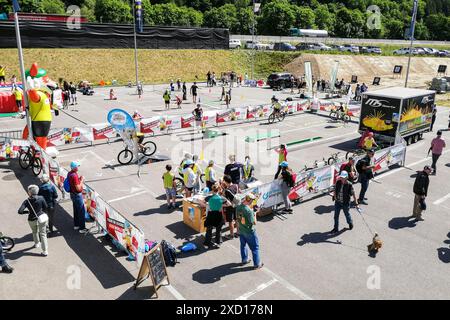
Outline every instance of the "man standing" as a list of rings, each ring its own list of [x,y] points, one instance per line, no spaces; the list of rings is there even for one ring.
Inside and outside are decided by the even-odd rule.
[[[413,190],[414,194],[415,194],[412,218],[415,218],[416,222],[425,220],[422,217],[422,211],[426,209],[425,200],[427,194],[429,183],[429,176],[432,170],[429,166],[425,166],[423,170],[418,173],[414,183]]]
[[[431,133],[433,131],[433,127],[436,120],[437,111],[436,104],[434,104],[433,107],[432,116],[432,120],[430,129]]]
[[[340,211],[343,210],[350,230],[354,229],[353,228],[353,224],[351,216],[349,212],[350,204],[350,198],[353,196],[356,206],[359,209],[358,203],[356,197],[352,184],[348,182],[348,175],[347,171],[342,171],[339,176],[334,189],[333,198],[335,202],[334,227],[331,233],[337,233],[339,230],[339,219]]]
[[[250,183],[256,180],[253,175],[254,175],[254,167],[249,156],[247,156],[246,155],[245,160],[243,167],[243,178],[245,183]]]
[[[166,90],[163,95],[163,99],[165,104],[165,110],[169,110],[170,108],[170,97],[171,99],[170,95],[169,90]]]
[[[355,169],[355,162],[353,157],[349,157],[348,162],[344,163],[341,165],[339,174],[345,171],[348,173],[348,180],[353,183],[355,183],[357,179],[358,175]]]
[[[264,264],[260,261],[259,240],[257,236],[255,227],[256,223],[256,219],[254,211],[249,207],[255,198],[254,194],[247,194],[244,198],[240,205],[236,206],[236,212],[238,224],[239,224],[241,261],[243,265],[248,264],[250,261],[248,257],[247,244],[252,252],[253,261],[255,269],[259,269],[263,267]]]
[[[283,201],[285,206],[284,211],[288,213],[292,214],[293,211],[291,207],[291,203],[289,199],[289,194],[291,189],[294,185],[293,175],[292,171],[288,166],[288,162],[284,161],[280,164],[281,171],[280,176],[281,184],[280,184]]]
[[[6,70],[5,72],[6,66],[1,66],[0,64],[0,85],[1,85],[3,81],[4,86],[6,84],[5,80],[6,76]]]
[[[72,82],[70,82],[69,87],[70,95],[71,105],[77,104],[77,90],[75,86]]]
[[[232,178],[232,183],[235,184],[239,185],[239,184],[241,177],[241,170],[242,166],[241,164],[236,162],[235,159],[235,155],[230,155],[229,157],[230,163],[226,165],[224,171],[224,175],[228,175]]]
[[[196,103],[197,98],[197,94],[198,86],[197,87],[196,82],[194,82],[190,89],[190,92],[193,98],[193,103]]]
[[[77,162],[74,161],[70,163],[71,170],[68,174],[68,176],[70,187],[70,195],[73,205],[74,226],[74,230],[79,230],[80,233],[85,233],[88,231],[85,226],[85,217],[86,209],[84,203],[82,194],[83,190],[83,185],[84,177],[78,175],[78,167],[81,165]]]
[[[443,132],[439,131],[438,131],[436,137],[432,140],[430,148],[432,152],[432,163],[431,168],[432,166],[433,171],[432,175],[436,175],[436,164],[439,158],[442,154],[443,148],[447,147],[445,142],[441,137]]]
[[[182,100],[184,100],[182,101],[187,100],[187,89],[186,84],[187,83],[183,82],[182,91],[183,95]]]
[[[359,196],[358,203],[360,204],[369,205],[366,201],[365,195],[367,191],[369,184],[370,179],[374,178],[373,171],[374,166],[371,163],[374,156],[374,150],[368,150],[366,156],[362,159],[357,162],[356,168],[359,174],[359,181],[361,184],[361,190]]]
[[[45,211],[49,218],[49,233],[48,237],[52,236],[54,232],[54,221],[55,205],[58,195],[55,187],[49,181],[49,176],[44,173],[41,179],[42,183],[39,189],[38,195],[42,196],[45,200],[47,204],[47,208]]]
[[[278,154],[278,168],[276,173],[274,179],[277,179],[280,172],[281,172],[281,168],[280,164],[285,161],[287,161],[287,155],[288,153],[285,145],[283,144],[281,144],[279,149],[275,150]]]

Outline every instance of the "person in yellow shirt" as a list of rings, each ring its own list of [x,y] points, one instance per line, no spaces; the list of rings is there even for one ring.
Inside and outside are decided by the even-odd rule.
[[[6,85],[5,79],[6,77],[6,70],[5,72],[6,66],[1,66],[0,64],[0,85],[1,85],[3,81],[3,85]]]
[[[166,165],[166,171],[162,176],[164,187],[166,194],[168,209],[174,209],[176,206],[176,190],[175,185],[174,174],[170,171],[172,170],[172,166],[170,165]]]
[[[363,145],[363,149],[368,150],[370,150],[374,147],[372,146],[378,147],[377,143],[375,141],[373,132],[370,132],[366,138],[364,140]]]
[[[23,93],[22,90],[16,87],[13,92],[13,93],[15,97],[16,105],[17,107],[19,112],[23,112],[22,101],[23,97]]]

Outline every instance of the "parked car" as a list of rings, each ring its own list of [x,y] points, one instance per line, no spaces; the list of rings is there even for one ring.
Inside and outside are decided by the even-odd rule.
[[[437,51],[439,52],[435,54],[436,56],[443,57],[450,57],[450,51],[446,50],[439,50],[441,51]]]
[[[331,49],[333,50],[342,51],[340,52],[345,51],[344,46],[340,45],[331,45]]]
[[[291,73],[273,73],[269,75],[267,83],[270,87],[271,88],[277,87],[282,88],[289,88],[296,85],[296,83],[297,79],[294,77],[294,84],[291,80],[292,75],[293,76]]]
[[[331,47],[326,45],[322,43],[313,43],[314,50],[326,51],[330,51],[331,49]]]
[[[347,52],[358,53],[359,53],[359,47],[351,44],[345,44],[343,45],[344,49],[343,51]]]
[[[380,54],[382,54],[382,51],[380,47],[374,46],[367,46],[366,49],[367,49],[367,53]]]
[[[262,50],[266,50],[270,49],[270,46],[268,44],[264,44],[260,42],[257,41],[253,43],[252,41],[246,41],[245,46],[248,49]]]
[[[232,49],[240,49],[242,46],[241,41],[238,39],[230,39],[229,42],[229,48]]]
[[[309,43],[298,43],[300,44],[296,45],[296,49],[299,50],[314,50],[314,48],[313,44]]]
[[[397,55],[409,55],[410,49],[409,51],[409,47],[405,48],[403,48],[395,50],[393,53]],[[425,52],[423,49],[419,48],[412,47],[411,54],[414,55],[418,55],[425,54]]]
[[[426,52],[424,53],[428,55],[432,55],[435,56],[438,52],[439,54],[439,50],[432,48],[425,47],[423,48],[419,48],[422,49]]]
[[[288,43],[282,42],[280,43],[275,43],[274,46],[273,50],[282,51],[294,51],[296,50],[295,46],[292,45]]]

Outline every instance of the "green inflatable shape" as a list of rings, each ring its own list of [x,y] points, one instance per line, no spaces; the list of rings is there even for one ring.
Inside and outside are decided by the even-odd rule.
[[[35,78],[40,78],[46,76],[47,73],[45,69],[39,68],[38,71],[38,73]],[[25,74],[27,78],[29,75],[30,77],[30,70],[26,70]]]

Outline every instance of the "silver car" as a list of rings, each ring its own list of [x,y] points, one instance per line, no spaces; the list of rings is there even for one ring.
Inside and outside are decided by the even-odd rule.
[[[359,53],[360,51],[359,52],[359,47],[351,44],[345,44],[343,45],[344,49],[343,51],[355,53]]]

